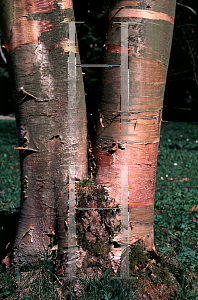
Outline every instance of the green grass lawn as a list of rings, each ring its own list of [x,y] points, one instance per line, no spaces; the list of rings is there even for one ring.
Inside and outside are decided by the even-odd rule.
[[[19,154],[18,150],[13,149],[18,146],[17,132],[16,128],[16,124],[15,120],[0,120],[0,169],[1,173],[0,182],[0,211],[9,212],[15,212],[19,208],[20,204],[20,173]]]
[[[6,251],[5,247],[13,238],[15,233],[18,216],[18,213],[20,205],[20,172],[19,155],[18,151],[13,148],[18,146],[17,132],[15,120],[0,120],[0,261],[5,257]]]
[[[158,160],[156,183],[155,202],[155,242],[157,250],[174,255],[185,267],[189,267],[193,271],[198,271],[198,195],[198,124],[180,123],[163,123],[162,126]]]
[[[181,288],[177,298],[169,298],[172,299],[198,299],[198,295],[193,290],[193,284],[197,281],[198,267],[198,173],[198,124],[182,123],[162,123],[161,135],[156,180],[155,207],[155,243],[157,251],[170,258],[176,261],[176,265],[179,265],[180,271],[177,278]],[[5,256],[5,246],[13,236],[16,225],[20,202],[20,173],[19,156],[18,151],[13,148],[18,145],[17,138],[15,121],[0,120],[0,168],[1,172],[0,187],[0,260]],[[112,292],[113,286],[108,283],[103,283],[103,288],[106,284],[106,290],[102,292],[103,297],[98,298],[93,295],[89,297],[80,299],[134,299],[126,295],[118,296]],[[93,290],[99,293],[97,289],[101,289],[101,282],[96,289],[96,284],[89,285],[89,291]],[[14,286],[8,284],[7,289],[8,294]],[[120,284],[114,283],[114,289],[118,291]],[[0,285],[0,295],[3,295],[1,284]],[[24,296],[23,299],[39,299],[37,298],[30,298]],[[6,298],[6,293],[4,299],[19,299],[17,298]],[[55,297],[47,299],[60,299]],[[48,293],[51,294],[52,290]]]

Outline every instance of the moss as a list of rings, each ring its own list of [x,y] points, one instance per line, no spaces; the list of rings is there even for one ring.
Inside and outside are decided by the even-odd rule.
[[[129,255],[129,266],[132,270],[135,266],[139,265],[143,265],[147,263],[148,261],[148,254],[141,245],[137,244],[135,244],[130,246]]]
[[[112,207],[113,200],[109,198],[108,193],[103,186],[97,184],[89,178],[86,179],[78,182],[76,190],[77,209],[76,216],[76,228],[78,241],[78,245],[85,251],[87,251],[87,255],[83,259],[82,264],[82,268],[85,272],[87,268],[91,267],[94,269],[96,265],[99,268],[103,271],[110,266],[108,255],[111,249],[113,236],[114,236],[114,231],[119,229],[114,226],[114,220],[119,210],[116,210],[117,206]]]

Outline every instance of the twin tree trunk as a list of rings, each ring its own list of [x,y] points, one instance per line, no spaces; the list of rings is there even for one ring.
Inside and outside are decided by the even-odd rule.
[[[104,185],[108,188],[109,195],[115,199],[118,204],[122,202],[122,175],[128,180],[129,228],[129,245],[139,240],[143,240],[145,248],[149,250],[155,249],[154,244],[154,231],[153,227],[155,182],[157,159],[162,116],[163,100],[171,46],[176,2],[172,0],[143,0],[141,1],[115,1],[113,6],[109,13],[108,18],[109,23],[105,48],[104,63],[112,65],[121,65],[121,69],[115,66],[103,69],[99,89],[99,100],[98,107],[99,111],[97,128],[95,153],[96,161],[96,181]]]
[[[72,0],[44,0],[40,1],[12,0],[3,0],[1,6],[1,15],[4,33],[4,42],[9,53],[9,62],[13,73],[16,107],[16,119],[18,128],[22,189],[21,214],[15,244],[14,256],[16,263],[26,261],[28,255],[48,247],[50,243],[49,233],[55,231],[60,255],[67,252],[67,243],[65,227],[67,216],[64,212],[68,202],[67,184],[69,179],[68,167],[76,164],[76,177],[81,179],[87,175],[87,128],[84,91],[81,67],[76,67],[76,95],[75,90],[75,50],[74,45],[68,44],[69,22],[74,21]],[[109,23],[104,60],[106,64],[123,65],[120,67],[104,68],[101,77],[99,97],[99,120],[97,126],[97,138],[95,152],[97,166],[96,181],[107,186],[110,195],[119,203],[121,202],[121,177],[123,166],[127,173],[129,200],[130,244],[140,239],[144,240],[146,249],[154,249],[153,226],[153,215],[155,179],[161,120],[163,100],[172,37],[175,8],[175,0],[142,0],[138,1],[114,1],[108,17]],[[77,64],[80,64],[79,56],[76,52]]]

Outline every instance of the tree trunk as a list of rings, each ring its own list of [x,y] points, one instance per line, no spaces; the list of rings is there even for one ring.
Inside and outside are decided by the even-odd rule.
[[[21,213],[14,248],[14,262],[22,264],[34,260],[34,256],[38,252],[46,250],[53,246],[52,237],[58,241],[58,248],[59,254],[67,253],[67,235],[65,225],[67,218],[66,210],[68,203],[68,191],[69,173],[68,168],[75,165],[76,177],[81,179],[87,175],[87,128],[85,98],[81,67],[76,68],[76,64],[80,64],[80,60],[78,50],[73,40],[75,27],[71,21],[74,21],[74,16],[72,0],[42,1],[31,0],[31,4],[24,0],[9,1],[5,0],[2,5],[2,14],[4,29],[4,42],[9,53],[9,61],[13,76],[14,86],[14,96],[16,103],[16,119],[18,130],[20,160],[21,166]]]
[[[95,150],[96,164],[96,181],[106,186],[111,197],[115,198],[117,203],[122,203],[121,195],[124,183],[123,179],[126,174],[125,184],[128,179],[128,194],[125,198],[125,204],[129,206],[129,245],[141,239],[147,250],[155,249],[154,244],[154,232],[153,227],[155,179],[162,113],[163,101],[172,37],[176,1],[168,0],[142,0],[140,1],[113,1],[113,6],[110,10],[108,18],[109,22],[105,46],[104,63],[114,65],[123,65],[120,67],[103,68],[99,90],[99,108],[97,128],[97,137]]]

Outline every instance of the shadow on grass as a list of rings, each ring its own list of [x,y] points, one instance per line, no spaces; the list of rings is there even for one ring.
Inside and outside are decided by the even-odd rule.
[[[0,263],[4,257],[9,253],[14,242],[14,238],[15,238],[17,228],[17,224],[19,217],[19,212],[7,213],[9,212],[0,212]]]

